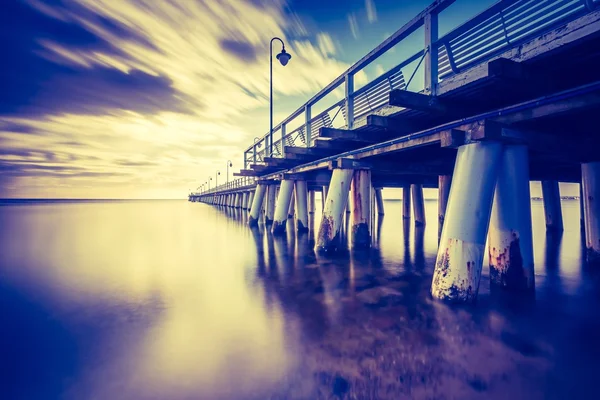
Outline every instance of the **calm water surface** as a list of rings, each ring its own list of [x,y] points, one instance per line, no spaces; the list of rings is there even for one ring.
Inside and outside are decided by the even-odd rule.
[[[532,202],[537,287],[535,300],[491,295],[486,265],[477,305],[468,307],[450,307],[430,301],[428,293],[437,247],[437,202],[426,201],[428,223],[424,230],[402,222],[400,202],[386,201],[386,214],[378,228],[376,247],[368,254],[345,254],[327,258],[312,253],[313,234],[274,238],[262,228],[253,231],[244,225],[246,214],[183,201],[3,203],[0,207],[0,399],[334,399],[473,398],[490,399],[595,398],[600,366],[600,282],[597,271],[585,265],[582,256],[578,201],[563,201],[565,232],[561,237],[545,236],[542,202]]]

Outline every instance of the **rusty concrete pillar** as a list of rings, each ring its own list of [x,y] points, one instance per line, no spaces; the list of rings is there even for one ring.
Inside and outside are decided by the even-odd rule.
[[[503,152],[501,164],[498,174],[489,226],[488,241],[490,277],[490,283],[492,287],[498,287],[512,291],[526,292],[535,290],[533,244],[531,220],[531,201],[529,181],[529,167],[528,150],[525,145],[506,145]]]
[[[264,183],[259,183],[256,187],[255,192],[252,203],[250,214],[248,218],[248,224],[251,226],[257,226],[259,221],[263,205],[263,202],[265,195],[267,187]]]
[[[325,207],[325,203],[328,193],[328,188],[330,188],[326,185],[323,185],[322,188],[322,211],[323,211]]]
[[[413,205],[414,216],[415,220],[415,225],[422,226],[426,224],[425,211],[424,201],[423,194],[423,186],[420,184],[412,184],[411,189]]]
[[[308,198],[307,185],[306,181],[302,180],[297,180],[295,183],[295,196],[297,219],[296,217],[297,225],[297,230],[299,233],[308,231],[308,209],[307,204]]]
[[[480,281],[486,240],[498,170],[501,163],[503,147],[501,143],[486,141],[466,144],[458,148],[445,220],[432,281],[431,292],[433,298],[453,302],[470,302],[476,299]]]
[[[265,225],[270,225],[273,223],[274,217],[276,198],[276,194],[279,187],[275,184],[268,185],[266,203]]]
[[[563,223],[561,205],[559,185],[559,181],[543,181],[541,182],[546,224],[547,231],[563,232]]]
[[[295,194],[295,189],[293,188],[291,196],[289,208],[288,213],[288,218],[293,219],[295,215],[295,198],[294,200]]]
[[[377,211],[378,215],[383,215],[385,214],[384,209],[384,204],[382,194],[382,188],[376,188],[375,191],[375,195],[377,206]]]
[[[294,181],[289,179],[285,179],[281,181],[279,193],[274,214],[274,219],[272,227],[272,233],[275,235],[286,233],[286,224],[294,187]]]
[[[308,193],[308,210],[309,214],[314,214],[315,210],[315,191],[313,190],[309,190]]]
[[[371,196],[371,170],[355,170],[353,174],[351,185],[351,203],[352,213],[351,230],[352,234],[351,238],[352,248],[357,249],[366,248],[370,248],[371,244],[371,227],[372,217],[371,213],[372,209]]]
[[[346,205],[351,182],[354,170],[350,169],[334,169],[330,184],[330,189],[325,200],[325,206],[315,245],[315,250],[321,252],[333,250],[337,250],[340,241],[339,236],[340,228],[342,224],[342,218]]]
[[[600,264],[600,162],[582,163],[582,179],[584,206],[585,232],[587,255],[587,262],[593,264]]]
[[[402,200],[403,206],[403,218],[406,219],[410,219],[411,217],[411,201],[410,186],[404,186],[403,189],[403,196]]]
[[[450,190],[452,175],[440,175],[438,178],[438,238],[441,237],[445,216]]]

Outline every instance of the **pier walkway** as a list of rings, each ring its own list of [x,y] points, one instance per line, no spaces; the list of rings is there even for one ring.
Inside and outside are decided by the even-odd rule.
[[[274,234],[285,232],[288,215],[295,215],[298,232],[308,230],[308,214],[314,211],[314,191],[321,191],[325,200],[314,249],[323,253],[339,249],[342,218],[350,218],[352,248],[370,248],[375,212],[384,214],[381,190],[387,187],[403,188],[404,218],[413,218],[416,224],[425,224],[423,187],[439,187],[439,216],[440,242],[431,291],[434,298],[457,302],[476,300],[483,262],[489,260],[492,284],[503,289],[530,293],[534,288],[529,180],[541,180],[548,231],[563,230],[558,181],[582,183],[581,208],[589,263],[600,263],[600,136],[596,125],[600,109],[600,0],[502,0],[444,35],[438,35],[443,14],[461,0],[437,0],[400,29],[244,151],[244,168],[235,174],[241,178],[205,191],[190,194],[189,200],[248,210],[248,224],[269,224]],[[355,84],[355,76],[393,50],[402,62],[361,87]],[[416,36],[424,46],[412,51]],[[490,253],[484,256],[486,239]]]

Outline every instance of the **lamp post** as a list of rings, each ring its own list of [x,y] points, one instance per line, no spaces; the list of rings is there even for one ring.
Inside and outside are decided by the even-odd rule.
[[[207,181],[208,185],[208,191],[210,191],[210,182],[212,179],[212,177],[209,177],[209,180]]]
[[[282,43],[282,49],[280,53],[276,57],[280,62],[282,66],[286,66],[291,58],[290,54],[286,52],[285,47],[283,40],[277,37],[273,37],[270,42],[270,120],[269,143],[269,156],[272,156],[273,150],[273,87],[272,83],[273,71],[272,63],[273,55],[273,41],[278,40]]]
[[[229,167],[232,167],[232,163],[231,160],[227,160],[227,185],[229,182]]]
[[[220,171],[216,171],[215,180],[215,189],[217,188],[218,184],[218,176],[220,175]]]

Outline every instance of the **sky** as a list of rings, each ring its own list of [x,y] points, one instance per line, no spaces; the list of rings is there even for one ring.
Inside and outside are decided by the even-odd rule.
[[[275,125],[431,3],[427,0],[25,0],[5,0],[0,13],[0,42],[5,56],[0,64],[0,198],[182,198],[212,177],[211,185],[226,182],[227,160],[233,163],[228,176],[243,167],[243,151],[258,137],[267,133],[269,121],[269,39],[281,36],[293,58],[285,68],[274,62]],[[359,87],[392,67],[424,43],[421,31],[355,76]],[[459,0],[440,16],[440,35],[492,4],[493,0]],[[275,44],[275,54],[281,49]]]

